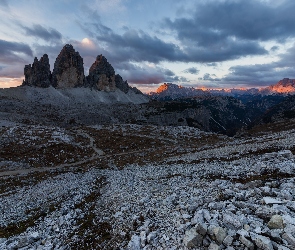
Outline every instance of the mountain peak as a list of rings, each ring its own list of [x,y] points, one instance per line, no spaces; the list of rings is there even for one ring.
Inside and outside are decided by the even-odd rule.
[[[268,90],[272,93],[289,94],[295,94],[295,79],[284,78],[277,83],[266,88]]]
[[[48,55],[44,54],[39,61],[35,56],[33,64],[25,65],[24,71],[25,79],[22,84],[22,86],[30,86],[46,88],[50,87],[66,89],[66,88],[83,87],[88,87],[108,92],[118,89],[127,94],[129,90],[130,90],[137,94],[142,94],[138,89],[129,86],[127,81],[124,81],[120,75],[116,75],[113,67],[102,54],[98,55],[89,70],[89,75],[85,78],[84,71],[83,60],[78,51],[75,51],[74,47],[70,44],[65,44],[56,59],[53,71],[51,74]]]

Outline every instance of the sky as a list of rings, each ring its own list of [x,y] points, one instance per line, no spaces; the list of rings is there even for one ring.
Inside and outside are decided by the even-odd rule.
[[[113,66],[116,72],[131,84],[146,92],[153,91],[162,83],[169,82],[188,87],[224,88],[261,87],[274,84],[283,78],[295,78],[295,0],[289,0],[162,0],[57,0],[45,1],[35,0],[0,0],[0,88],[19,86],[22,82],[24,65],[33,63],[34,57],[40,58],[45,53],[49,55],[51,70],[57,56],[65,44],[72,44],[84,59],[84,68],[86,76],[97,55],[103,54]]]

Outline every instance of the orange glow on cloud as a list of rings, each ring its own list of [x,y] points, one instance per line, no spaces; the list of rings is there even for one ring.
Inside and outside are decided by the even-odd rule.
[[[94,49],[95,47],[95,43],[94,45],[93,41],[88,38],[83,38],[85,39],[82,39],[81,43],[83,47],[90,48],[90,49]]]
[[[21,85],[23,80],[24,80],[24,77],[20,77],[22,78],[0,78],[0,88],[5,88],[16,87]]]

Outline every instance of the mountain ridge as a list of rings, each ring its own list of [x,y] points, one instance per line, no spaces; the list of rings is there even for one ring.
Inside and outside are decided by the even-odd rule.
[[[151,98],[155,100],[174,100],[180,98],[188,98],[200,96],[211,95],[219,95],[232,96],[236,97],[242,95],[261,95],[261,96],[277,94],[280,95],[284,95],[295,94],[295,79],[284,78],[277,83],[264,88],[252,88],[244,89],[246,88],[219,89],[207,89],[201,88],[185,87],[172,83],[165,83],[158,87],[157,91],[148,93]]]
[[[77,50],[76,52],[71,44],[66,44],[61,50],[54,63],[54,67],[52,72],[50,71],[50,67],[48,55],[44,54],[39,60],[35,56],[33,64],[25,65],[24,72],[25,78],[21,86],[29,86],[34,87],[47,88],[51,86],[58,89],[62,89],[82,87],[94,89],[100,91],[113,92],[119,89],[126,94],[130,91],[135,92],[133,93],[144,95],[141,91],[134,87],[129,86],[128,82],[123,80],[123,78],[118,74],[116,74],[114,69],[112,66],[102,54],[98,55],[89,70],[89,75],[85,76],[84,72],[83,59]]]

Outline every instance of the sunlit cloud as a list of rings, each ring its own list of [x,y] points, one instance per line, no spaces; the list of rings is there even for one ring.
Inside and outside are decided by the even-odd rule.
[[[4,78],[0,77],[0,88],[16,87],[21,85],[21,84],[24,79],[24,77],[18,78]]]

